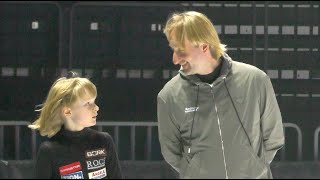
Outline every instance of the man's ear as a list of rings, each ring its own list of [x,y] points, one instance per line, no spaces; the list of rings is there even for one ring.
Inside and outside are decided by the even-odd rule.
[[[71,108],[65,106],[65,107],[62,108],[62,112],[64,116],[69,118],[70,116],[71,118],[72,113]]]

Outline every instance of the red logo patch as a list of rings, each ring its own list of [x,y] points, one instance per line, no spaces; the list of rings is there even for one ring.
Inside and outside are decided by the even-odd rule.
[[[59,166],[60,175],[64,175],[79,171],[82,169],[81,166],[80,162],[78,162],[80,161],[76,162],[60,167]]]

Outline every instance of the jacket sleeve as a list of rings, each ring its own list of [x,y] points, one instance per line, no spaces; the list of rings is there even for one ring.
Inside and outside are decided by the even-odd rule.
[[[260,98],[261,120],[261,128],[263,137],[263,141],[264,147],[266,151],[266,160],[270,165],[277,151],[283,147],[284,143],[284,134],[283,130],[282,117],[272,84],[270,78],[266,75],[262,79],[263,84],[260,87],[262,88],[260,92]]]
[[[53,168],[51,162],[51,157],[49,144],[48,144],[45,142],[40,145],[35,163],[35,179],[51,179],[52,174],[52,170]]]
[[[107,151],[109,155],[107,161],[107,175],[106,179],[123,179],[122,172],[119,159],[118,160],[118,155],[113,139],[110,135],[106,133],[107,135],[108,147],[108,151]]]
[[[166,162],[172,166],[177,172],[180,172],[180,168],[179,164],[182,157],[180,137],[180,133],[177,124],[170,115],[168,104],[158,95],[157,102],[157,107],[158,125],[159,143],[160,141],[161,152]]]

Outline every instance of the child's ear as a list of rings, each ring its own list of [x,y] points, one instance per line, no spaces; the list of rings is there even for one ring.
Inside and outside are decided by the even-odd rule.
[[[71,108],[65,106],[65,107],[62,108],[62,112],[65,117],[70,118],[72,114]]]
[[[205,52],[209,50],[209,45],[207,44],[203,44],[202,47],[202,51]]]

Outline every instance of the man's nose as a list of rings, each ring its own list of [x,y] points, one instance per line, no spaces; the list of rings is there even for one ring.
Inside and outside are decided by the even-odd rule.
[[[181,60],[182,59],[175,54],[177,53],[173,53],[173,57],[172,58],[174,66],[175,65],[180,64]]]

